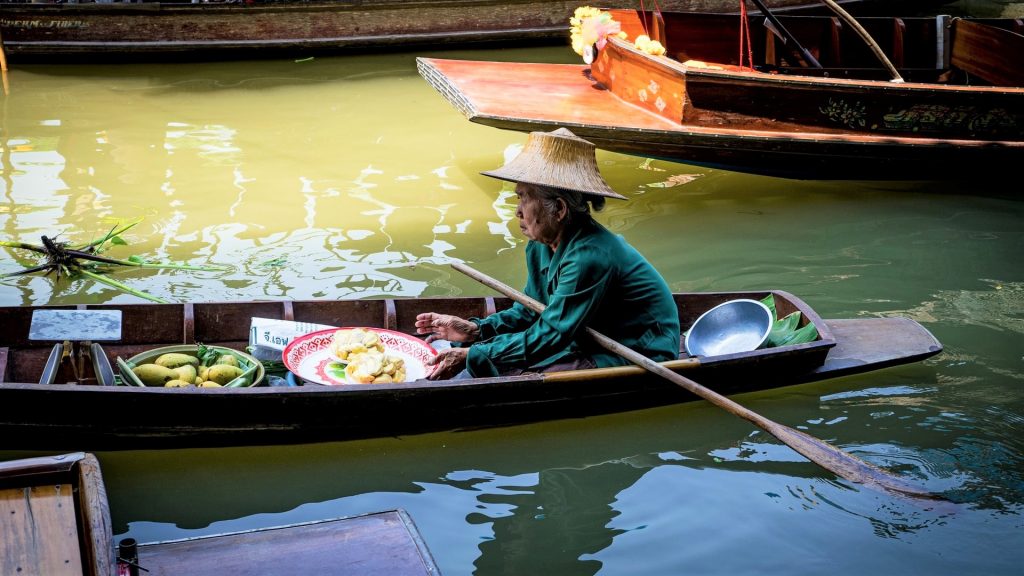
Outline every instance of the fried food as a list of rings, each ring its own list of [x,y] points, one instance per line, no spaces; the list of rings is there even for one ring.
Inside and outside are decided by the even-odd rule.
[[[358,383],[367,384],[398,383],[405,381],[406,374],[404,360],[398,357],[374,350],[365,352],[349,355],[349,362],[346,373],[350,379]]]
[[[359,328],[339,330],[334,333],[330,347],[333,354],[340,360],[344,362],[349,362],[352,355],[373,351],[384,353],[384,346],[376,332]]]

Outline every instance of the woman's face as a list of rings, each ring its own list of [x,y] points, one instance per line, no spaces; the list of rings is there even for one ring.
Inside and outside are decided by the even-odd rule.
[[[554,249],[561,234],[561,228],[557,215],[546,213],[543,203],[534,190],[535,187],[529,184],[517,183],[516,192],[519,201],[516,211],[516,215],[519,220],[520,229],[527,238],[533,240],[547,244]]]

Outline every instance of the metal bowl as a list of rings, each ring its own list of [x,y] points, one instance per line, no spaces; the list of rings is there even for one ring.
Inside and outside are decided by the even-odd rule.
[[[772,313],[768,307],[760,302],[748,299],[737,299],[717,305],[700,316],[688,332],[685,339],[685,347],[689,354],[696,356],[714,356],[752,351],[761,347],[767,339],[773,323]]]

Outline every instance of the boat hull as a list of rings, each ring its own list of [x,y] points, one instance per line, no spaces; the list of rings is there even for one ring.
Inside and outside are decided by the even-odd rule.
[[[633,367],[481,379],[415,382],[389,385],[322,386],[316,385],[219,389],[176,389],[97,385],[95,380],[64,384],[30,384],[42,370],[49,344],[19,338],[0,347],[4,379],[0,384],[0,437],[6,449],[65,449],[76,446],[96,450],[303,443],[390,436],[577,417],[698,400],[695,395]],[[921,360],[942,351],[939,342],[919,324],[904,318],[823,320],[801,300],[785,292],[773,291],[780,316],[797,310],[819,330],[816,342],[701,359],[682,358],[670,366],[688,377],[725,395],[854,374]],[[432,309],[464,316],[483,315],[511,304],[504,299],[456,298],[448,299],[168,305],[150,304],[95,307],[123,311],[123,341],[104,344],[111,359],[167,344],[198,341],[242,349],[247,343],[251,317],[292,319],[338,326],[374,326],[412,333],[415,314]],[[768,293],[725,293],[677,295],[683,327],[691,325],[698,315],[716,304],[736,298],[762,298]],[[28,334],[30,308],[0,308],[0,316],[13,334]],[[70,373],[64,370],[55,381],[66,381]]]

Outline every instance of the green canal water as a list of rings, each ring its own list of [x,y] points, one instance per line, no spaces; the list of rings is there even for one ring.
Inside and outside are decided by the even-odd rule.
[[[946,349],[925,362],[865,375],[735,397],[745,406],[920,482],[949,499],[943,504],[912,502],[836,479],[745,422],[703,403],[524,426],[303,446],[100,453],[116,535],[149,542],[403,508],[412,515],[444,574],[802,575],[935,574],[1016,575],[1024,564],[1024,206],[1015,190],[972,179],[971,166],[936,166],[936,175],[967,174],[962,182],[799,181],[768,178],[600,152],[600,169],[629,202],[612,202],[597,218],[644,252],[677,291],[784,289],[801,297],[826,318],[910,317],[928,327]],[[576,55],[561,47],[200,64],[13,67],[2,109],[0,239],[37,243],[41,234],[81,243],[102,235],[119,219],[144,219],[110,255],[227,266],[224,272],[125,271],[116,279],[169,301],[479,295],[489,292],[445,266],[462,260],[514,286],[524,284],[523,241],[514,222],[509,186],[480,175],[519,151],[526,136],[470,124],[415,73],[414,56],[573,62]],[[92,282],[28,275],[0,281],[0,305],[141,302],[138,298]],[[28,253],[0,248],[0,274],[36,263]],[[1,458],[21,456],[16,439],[7,438]]]

